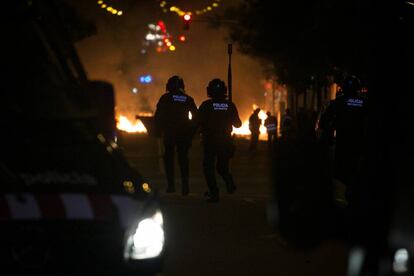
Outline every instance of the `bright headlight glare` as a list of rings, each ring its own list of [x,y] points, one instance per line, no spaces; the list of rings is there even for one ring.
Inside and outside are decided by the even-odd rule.
[[[393,270],[398,274],[400,274],[408,272],[409,254],[407,249],[400,249],[395,252],[393,266]]]
[[[138,224],[136,231],[129,237],[127,242],[126,255],[127,259],[132,259],[139,260],[152,258],[157,257],[160,255],[163,249],[165,240],[164,236],[163,221],[163,217],[161,211],[157,210],[153,216],[148,218],[142,219]]]

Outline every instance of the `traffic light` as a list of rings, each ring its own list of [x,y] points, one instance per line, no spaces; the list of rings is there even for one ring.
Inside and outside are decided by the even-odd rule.
[[[183,16],[184,28],[185,30],[189,30],[189,26],[191,22],[192,18],[191,14],[188,13]]]

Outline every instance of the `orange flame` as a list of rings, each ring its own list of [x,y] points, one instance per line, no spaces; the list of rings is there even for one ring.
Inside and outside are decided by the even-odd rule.
[[[125,116],[121,115],[118,117],[117,128],[120,130],[130,133],[147,133],[147,131],[141,120],[136,120],[135,123],[133,123]]]
[[[240,136],[247,136],[251,134],[250,130],[249,129],[249,120],[247,119],[242,122],[242,126],[239,128],[233,128],[233,130],[232,134],[234,134]],[[262,124],[259,129],[260,133],[259,139],[262,140],[267,140],[267,131],[265,126],[264,125],[264,121],[267,117],[266,113],[262,110],[259,113],[259,117],[262,121]],[[254,104],[252,105],[254,111],[258,106]]]
[[[119,114],[118,118],[117,127],[120,130],[130,133],[147,133],[147,130],[143,124],[141,120],[137,119],[134,123],[125,116]],[[251,133],[249,129],[249,121],[250,120],[246,119],[242,122],[242,126],[239,128],[233,128],[232,134],[234,134],[237,136],[249,136]],[[262,121],[262,125],[260,127],[260,133],[259,140],[267,140],[267,131],[264,125],[264,121],[267,117],[266,113],[262,109],[259,113],[259,117]],[[152,113],[141,113],[138,115],[147,116],[152,116]],[[257,105],[253,105],[253,110],[257,108]],[[189,120],[192,116],[192,114],[189,114]]]

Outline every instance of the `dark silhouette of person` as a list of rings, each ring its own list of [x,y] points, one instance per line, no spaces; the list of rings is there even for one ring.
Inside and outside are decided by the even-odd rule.
[[[332,198],[332,182],[329,166],[329,157],[324,147],[306,130],[298,130],[299,126],[310,129],[307,116],[300,118],[299,114],[294,120],[290,115],[290,111],[287,109],[282,121],[282,138],[278,140],[272,152],[272,168],[271,172],[273,176],[273,200],[271,214],[273,222],[283,236],[298,246],[313,246],[319,243],[330,227]],[[307,115],[303,111],[301,115]]]
[[[249,118],[249,129],[251,133],[251,136],[250,151],[256,151],[260,133],[260,127],[262,123],[262,121],[259,117],[258,115],[260,111],[260,108],[256,108],[253,113]]]
[[[291,114],[290,109],[286,109],[285,112],[286,113],[282,116],[281,123],[281,135],[282,139],[287,140],[291,135],[292,137],[293,127],[293,118]]]
[[[303,108],[300,108],[298,113],[296,122],[297,128],[297,138],[302,141],[308,141],[312,140],[316,138],[315,127],[315,121],[311,112],[302,107]]]
[[[166,93],[162,95],[158,102],[154,118],[156,127],[160,133],[163,140],[164,148],[164,163],[167,181],[167,193],[171,193],[175,192],[174,162],[175,150],[177,151],[179,164],[181,173],[182,191],[182,195],[188,195],[189,191],[189,163],[188,154],[196,127],[197,108],[192,97],[186,94],[184,90],[184,82],[182,78],[178,76],[173,76],[167,81],[166,88]],[[192,118],[190,118],[189,112],[191,112]]]
[[[376,216],[376,208],[380,208],[377,202],[371,201],[370,197],[375,195],[376,191],[368,189],[370,180],[363,180],[366,176],[366,171],[367,145],[367,127],[368,113],[367,111],[368,99],[360,94],[360,82],[358,78],[354,76],[350,76],[345,79],[342,85],[342,92],[337,94],[336,98],[332,100],[321,117],[319,124],[322,133],[321,137],[333,148],[333,177],[334,201],[344,215],[343,219],[345,224],[345,234],[351,243],[363,244],[371,246],[371,238],[377,234],[372,233],[368,233],[364,230],[369,228],[373,231],[372,227],[366,224],[370,217]],[[369,258],[374,255],[370,254]]]
[[[267,114],[267,118],[265,119],[264,124],[267,130],[268,138],[268,145],[269,149],[271,149],[277,138],[277,131],[278,121],[276,117],[274,116],[268,111],[266,114]]]
[[[215,173],[215,166],[218,173],[224,180],[228,193],[232,194],[236,189],[233,178],[229,169],[229,163],[234,154],[235,149],[231,135],[233,127],[240,127],[242,123],[239,117],[237,109],[234,103],[226,99],[227,88],[224,81],[217,79],[212,79],[207,86],[207,94],[210,99],[203,102],[199,109],[199,123],[201,130],[204,156],[203,157],[203,164],[204,172],[208,187],[208,202],[219,202],[219,191],[216,180]]]
[[[388,237],[392,219],[391,215],[394,207],[391,203],[395,200],[394,187],[390,185],[381,186],[381,179],[390,168],[384,166],[381,155],[372,149],[381,150],[385,140],[380,143],[376,140],[368,139],[368,98],[360,93],[361,85],[359,79],[353,75],[345,79],[342,85],[342,90],[330,104],[321,118],[318,126],[327,133],[328,138],[334,131],[334,183],[345,188],[344,196],[346,204],[344,210],[344,222],[346,226],[346,237],[351,246],[350,255],[350,261],[362,252],[364,256],[359,268],[361,275],[392,275],[384,273],[384,260],[388,260],[391,250],[388,246],[388,242],[393,239]],[[410,205],[404,205],[406,209]]]
[[[367,122],[367,98],[360,94],[360,81],[356,76],[347,77],[342,86],[342,92],[338,94],[335,100],[331,101],[325,112],[321,117],[320,123],[319,127],[330,137],[334,132],[335,140],[334,165],[334,177],[341,182],[351,190],[360,166],[366,134]]]
[[[331,115],[334,111],[329,110],[335,106],[335,100],[337,98],[343,96],[342,88],[339,88],[336,92],[335,99],[328,100],[330,101],[323,105],[317,125],[317,133],[318,139],[326,145],[332,148],[335,142],[335,135],[334,120],[332,119],[330,113]]]

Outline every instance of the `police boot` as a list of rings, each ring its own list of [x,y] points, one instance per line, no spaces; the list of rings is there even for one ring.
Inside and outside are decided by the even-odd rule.
[[[233,194],[236,190],[237,188],[234,183],[233,178],[232,176],[227,176],[225,180],[227,192],[230,194]]]
[[[215,189],[215,190],[208,192],[205,194],[207,197],[207,202],[211,203],[215,203],[219,202],[219,194],[218,189]]]
[[[219,201],[219,196],[217,195],[210,195],[210,196],[207,200],[208,203],[218,203]]]

